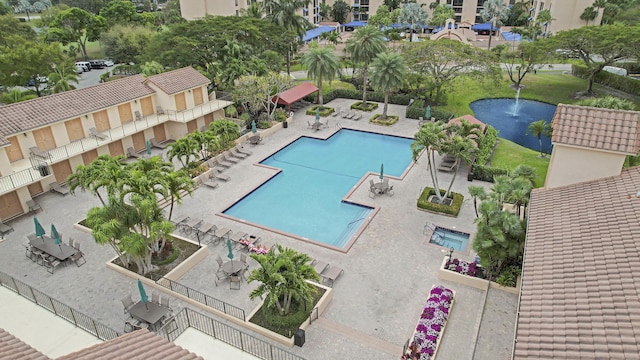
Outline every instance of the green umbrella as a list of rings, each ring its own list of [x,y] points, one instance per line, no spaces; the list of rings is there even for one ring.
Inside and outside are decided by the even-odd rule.
[[[431,108],[429,104],[426,109],[425,116],[425,120],[429,120],[431,117]]]
[[[228,253],[228,258],[232,261],[234,257],[232,246],[232,243],[230,238],[228,237],[227,241]]]
[[[51,224],[51,236],[52,236],[54,240],[54,244],[58,245],[62,253],[61,245],[62,241],[58,232],[54,225],[55,224]]]
[[[384,166],[382,162],[381,164],[380,172],[379,176],[380,180],[383,180],[384,176]]]
[[[316,107],[316,113],[315,117],[317,123],[318,122],[320,118],[320,107],[318,107],[320,106]]]
[[[151,155],[151,145],[149,141],[147,139],[146,144],[146,151],[147,155]]]
[[[254,135],[255,134],[257,133],[257,129],[255,120],[253,120],[251,124],[251,131]]]
[[[46,234],[44,229],[36,217],[34,217],[35,231],[35,233],[37,237],[41,237]]]
[[[138,279],[138,288],[140,293],[141,301],[142,302],[144,303],[148,310],[147,304],[148,300],[148,297],[142,283],[140,279]]]

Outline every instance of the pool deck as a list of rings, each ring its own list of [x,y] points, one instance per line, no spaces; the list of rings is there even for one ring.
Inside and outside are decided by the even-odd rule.
[[[435,284],[442,284],[456,291],[456,301],[438,353],[438,359],[508,359],[510,355],[514,327],[517,296],[496,294],[497,290],[490,290],[485,315],[481,316],[484,291],[437,280],[437,269],[448,250],[429,243],[422,230],[426,222],[470,233],[475,233],[473,202],[467,195],[466,167],[461,169],[452,190],[465,194],[464,204],[458,218],[432,214],[418,210],[415,203],[423,188],[430,185],[425,159],[421,159],[401,180],[391,180],[396,194],[392,197],[384,195],[372,199],[368,197],[368,178],[348,196],[351,200],[380,207],[379,211],[346,254],[215,215],[272,175],[275,170],[254,164],[302,135],[325,137],[342,127],[412,137],[417,130],[417,121],[404,118],[405,106],[389,105],[389,113],[401,117],[400,121],[391,127],[369,124],[366,118],[356,121],[329,116],[329,128],[317,131],[307,128],[307,121],[314,122],[314,116],[305,116],[303,110],[298,111],[288,129],[283,129],[266,138],[262,145],[247,145],[254,154],[224,172],[232,178],[215,189],[201,187],[174,209],[174,218],[184,215],[202,218],[214,224],[259,236],[266,245],[278,243],[308,254],[312,257],[344,269],[344,274],[335,282],[333,300],[322,316],[308,328],[305,346],[289,350],[307,359],[398,359],[403,345],[412,334],[431,286]],[[105,267],[105,263],[116,255],[110,247],[97,245],[91,236],[74,228],[72,224],[84,218],[91,207],[99,205],[99,201],[88,194],[79,192],[76,196],[61,196],[49,193],[36,198],[44,210],[35,214],[46,229],[52,221],[64,237],[70,236],[81,243],[87,262],[83,267],[61,267],[53,274],[24,257],[25,236],[33,231],[33,216],[24,216],[9,223],[15,230],[0,245],[0,270],[71,306],[118,331],[123,329],[123,313],[120,299],[128,294],[138,297],[136,282]],[[214,286],[215,254],[226,257],[226,247],[219,244],[209,248],[210,255],[183,276],[180,283],[242,308],[248,313],[259,303],[248,299],[248,293],[258,285],[243,283],[240,291],[230,291],[227,283]],[[335,99],[328,106],[346,108],[355,100]],[[439,172],[440,184],[446,184],[453,174]],[[474,259],[472,254],[454,252],[454,256],[468,260]],[[480,327],[480,341],[475,351],[476,333]],[[190,306],[172,298],[172,303],[184,307]],[[474,185],[490,186],[490,184],[474,181]],[[250,258],[251,269],[258,265]]]

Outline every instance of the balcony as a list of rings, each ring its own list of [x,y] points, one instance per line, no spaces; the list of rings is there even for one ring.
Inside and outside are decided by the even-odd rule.
[[[160,124],[170,121],[185,123],[221,109],[234,102],[223,100],[212,100],[192,108],[180,112],[173,110],[164,110],[164,114],[152,114],[139,119],[101,133],[107,139],[101,140],[95,137],[87,137],[47,151],[48,158],[33,157],[13,162],[12,166],[14,173],[0,177],[0,195],[28,185],[52,174],[47,165],[62,161],[108,144]],[[44,164],[46,171],[41,170]]]

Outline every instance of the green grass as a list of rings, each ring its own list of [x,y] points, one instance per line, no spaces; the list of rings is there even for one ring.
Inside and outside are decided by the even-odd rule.
[[[491,166],[494,167],[512,170],[519,165],[522,164],[530,166],[536,169],[538,176],[535,181],[535,187],[542,187],[546,178],[550,157],[541,158],[539,152],[526,148],[508,140],[500,138],[491,161]]]
[[[345,82],[338,80],[333,81],[329,82],[324,81],[322,91],[323,95],[325,95],[331,91],[335,89],[345,89],[356,90],[355,85],[351,84],[352,83]],[[303,82],[307,82],[310,80],[299,78],[295,82],[296,85]],[[311,81],[312,82],[317,85],[315,82]]]

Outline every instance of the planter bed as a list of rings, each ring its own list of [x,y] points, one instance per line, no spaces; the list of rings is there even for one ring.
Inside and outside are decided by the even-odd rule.
[[[494,282],[490,282],[485,279],[468,275],[464,275],[454,271],[446,269],[446,266],[448,261],[448,257],[444,257],[438,272],[438,279],[452,282],[468,286],[482,290],[486,290],[490,284],[491,288],[494,288],[514,294],[519,294],[521,281],[519,276],[516,287],[504,287]]]

